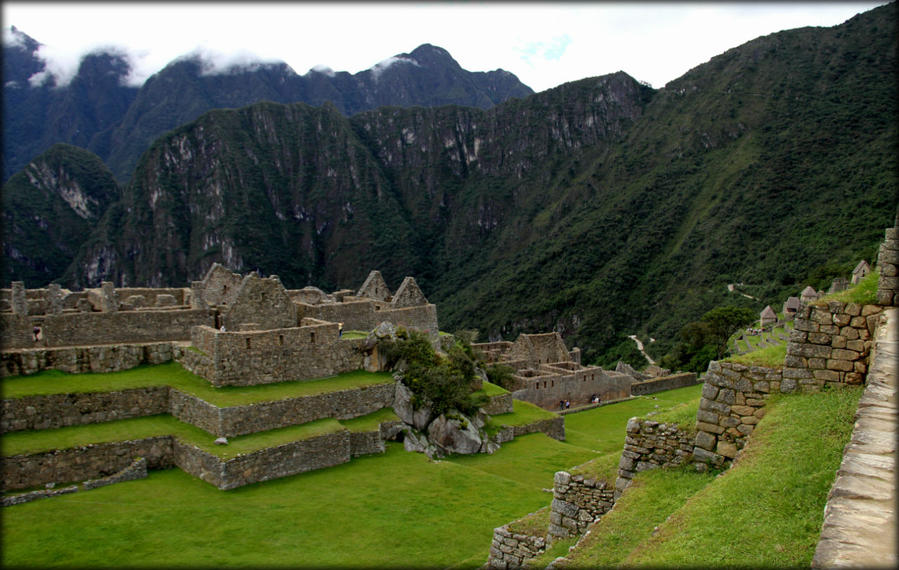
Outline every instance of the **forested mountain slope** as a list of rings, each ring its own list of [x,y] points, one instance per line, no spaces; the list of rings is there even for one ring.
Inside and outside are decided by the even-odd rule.
[[[681,326],[719,304],[776,305],[808,284],[824,288],[835,274],[848,274],[861,257],[871,261],[885,229],[897,215],[896,5],[891,3],[833,28],[802,28],[761,37],[704,63],[657,91],[622,73],[579,81],[487,109],[467,107],[385,107],[345,117],[336,106],[264,103],[236,110],[215,110],[155,141],[142,158],[120,200],[111,206],[61,281],[84,287],[108,278],[119,284],[171,285],[199,278],[215,260],[237,270],[278,274],[287,286],[355,287],[373,267],[395,288],[404,275],[415,275],[431,301],[438,303],[442,328],[478,327],[485,336],[513,339],[519,331],[558,330],[591,361],[613,362],[635,332],[659,339],[651,348],[659,353],[671,346]],[[760,303],[727,293],[730,281],[751,285]]]

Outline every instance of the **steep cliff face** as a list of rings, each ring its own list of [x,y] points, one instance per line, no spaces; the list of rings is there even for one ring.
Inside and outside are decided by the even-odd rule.
[[[111,173],[96,156],[79,148],[67,145],[55,145],[12,178],[3,188],[3,238],[4,258],[3,273],[4,281],[23,280],[30,286],[44,285],[60,277],[79,248],[111,203],[119,198],[119,190]]]
[[[156,142],[145,156],[123,198],[73,264],[72,281],[84,285],[103,279],[157,285],[200,278],[214,261],[245,270],[259,268],[281,275],[286,285],[300,287],[310,283],[346,282],[368,267],[383,266],[396,275],[408,271],[413,256],[407,247],[411,236],[401,208],[376,163],[351,130],[348,121],[331,105],[315,108],[303,104],[285,105],[262,103],[236,111],[216,111]]]
[[[546,163],[566,159],[587,147],[607,144],[636,120],[651,91],[624,74],[584,81],[537,95],[534,108],[508,104],[488,111],[467,107],[387,108],[346,118],[333,106],[259,104],[236,111],[215,111],[157,141],[144,156],[122,204],[105,221],[97,236],[74,263],[70,277],[81,286],[111,278],[115,282],[161,284],[197,278],[215,261],[236,269],[264,268],[279,273],[287,285],[353,285],[373,266],[395,281],[411,273],[426,282],[438,269],[461,255],[471,255],[491,238],[496,227],[523,203],[540,198]],[[485,195],[477,190],[482,187],[493,189]]]

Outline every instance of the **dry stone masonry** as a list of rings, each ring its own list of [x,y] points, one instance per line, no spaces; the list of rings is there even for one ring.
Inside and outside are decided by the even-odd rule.
[[[899,306],[899,226],[885,230],[885,238],[880,247],[878,257],[878,262],[880,273],[878,284],[878,304],[886,306]]]
[[[651,420],[634,417],[627,422],[624,448],[619,462],[618,477],[616,481],[614,498],[617,499],[629,484],[636,473],[650,469],[680,465],[691,460],[694,446],[695,431],[683,429],[673,423],[661,423]]]
[[[615,489],[610,483],[578,475],[571,475],[567,472],[561,471],[554,475],[553,499],[551,504],[550,523],[548,531],[552,537],[564,538],[583,534],[589,525],[611,509],[615,499]]]
[[[782,378],[780,370],[729,362],[712,361],[709,365],[702,391],[696,424],[696,432],[693,450],[693,458],[700,466],[704,463],[721,466],[734,459],[745,444],[758,422],[765,414],[765,401],[770,393],[780,391]]]
[[[804,391],[818,390],[826,384],[862,384],[867,370],[867,358],[873,334],[883,308],[876,305],[862,305],[830,301],[825,305],[811,304],[800,309],[796,316],[784,363],[782,391],[791,392],[797,389]]]
[[[490,553],[487,565],[489,568],[508,569],[520,568],[529,560],[543,553],[547,545],[545,537],[528,535],[512,532],[509,527],[515,523],[511,523],[494,529],[493,540],[490,549]]]

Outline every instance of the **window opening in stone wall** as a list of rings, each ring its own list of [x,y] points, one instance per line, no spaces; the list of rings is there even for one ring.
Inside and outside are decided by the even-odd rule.
[[[315,332],[313,331],[311,332],[310,333],[310,342],[314,344],[315,342]]]
[[[279,346],[283,346],[284,342],[284,337],[282,333],[280,336],[279,334]]]
[[[251,341],[249,337],[247,337],[246,339],[245,337],[246,347],[248,349],[252,348],[251,347]]]
[[[554,381],[551,381],[551,387],[554,387]]]

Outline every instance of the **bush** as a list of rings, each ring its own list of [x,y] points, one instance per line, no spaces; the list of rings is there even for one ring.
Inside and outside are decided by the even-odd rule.
[[[398,329],[396,341],[382,340],[379,344],[379,348],[385,356],[389,369],[398,373],[402,381],[413,393],[412,403],[416,409],[425,405],[429,406],[435,415],[444,414],[454,409],[468,415],[475,413],[477,409],[486,403],[486,396],[473,395],[473,387],[477,372],[477,364],[473,357],[470,343],[459,339],[447,352],[446,358],[438,355],[425,334],[419,332]]]

